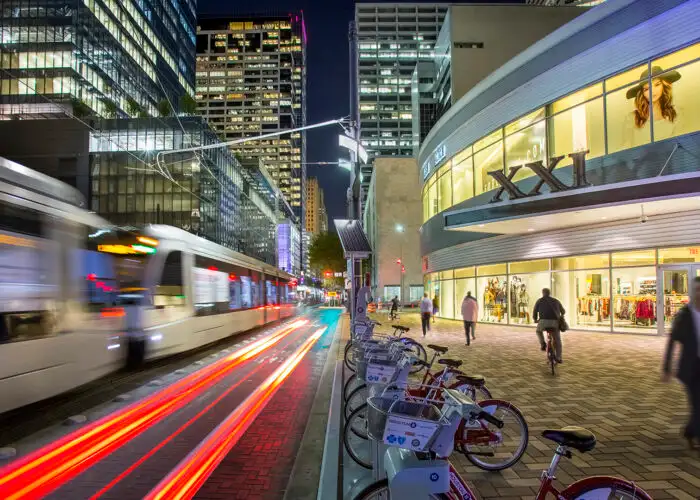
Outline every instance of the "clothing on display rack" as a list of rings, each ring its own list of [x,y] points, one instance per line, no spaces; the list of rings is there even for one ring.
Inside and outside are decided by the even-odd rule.
[[[609,318],[610,312],[610,299],[606,297],[586,296],[578,299],[577,311],[580,316],[585,316],[596,317],[598,322],[604,321],[605,319]]]

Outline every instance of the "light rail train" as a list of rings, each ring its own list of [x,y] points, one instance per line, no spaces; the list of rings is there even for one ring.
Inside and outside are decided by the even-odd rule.
[[[127,362],[138,365],[141,361],[187,351],[249,329],[296,315],[295,278],[279,269],[173,227],[158,225],[126,229],[114,227],[108,221],[80,207],[85,205],[81,195],[70,186],[0,157],[0,361],[0,413],[62,393],[117,370]]]

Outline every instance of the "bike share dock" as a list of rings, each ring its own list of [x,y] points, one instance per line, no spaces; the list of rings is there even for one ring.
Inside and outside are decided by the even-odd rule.
[[[529,444],[521,460],[511,468],[498,472],[489,472],[478,469],[457,452],[450,459],[459,473],[471,483],[483,499],[534,499],[542,471],[549,466],[556,445],[540,436],[543,430],[574,425],[590,429],[597,437],[597,447],[587,454],[574,451],[572,460],[563,460],[556,474],[562,486],[592,475],[614,475],[635,482],[655,499],[678,499],[687,500],[700,498],[700,456],[688,449],[680,434],[687,417],[686,397],[679,383],[659,384],[659,368],[665,346],[666,338],[637,336],[613,336],[603,333],[570,331],[564,334],[564,363],[553,378],[532,328],[478,324],[475,341],[467,348],[461,322],[437,319],[425,341],[420,334],[420,319],[417,314],[404,314],[400,323],[412,329],[407,335],[421,342],[438,344],[449,347],[448,357],[464,360],[463,371],[483,374],[494,396],[512,401],[521,409],[529,426]],[[330,409],[328,430],[319,499],[351,498],[371,481],[373,473],[355,464],[343,449],[342,372],[343,345],[349,338],[349,325],[346,325],[341,337]],[[391,327],[385,324],[376,330],[390,334]],[[385,323],[386,317],[372,316]]]

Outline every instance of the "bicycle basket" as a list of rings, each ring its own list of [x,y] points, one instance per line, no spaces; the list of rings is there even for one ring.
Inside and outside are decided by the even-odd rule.
[[[386,397],[374,397],[368,399],[368,434],[373,439],[383,441],[386,445],[417,451],[427,451],[430,445],[444,423],[442,414],[433,404],[391,399]]]
[[[372,383],[387,384],[391,382],[396,374],[398,362],[392,360],[371,358],[360,361],[357,364],[356,374],[359,379],[367,383]]]

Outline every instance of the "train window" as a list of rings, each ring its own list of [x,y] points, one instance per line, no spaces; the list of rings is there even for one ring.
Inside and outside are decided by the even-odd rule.
[[[263,305],[262,298],[262,288],[260,283],[261,277],[259,272],[253,271],[251,273],[250,285],[251,307],[258,307]]]
[[[167,256],[164,264],[160,280],[156,288],[154,295],[154,306],[158,308],[173,307],[181,306],[185,304],[185,297],[183,283],[182,251],[171,251]]]
[[[35,236],[42,236],[42,222],[40,213],[30,209],[0,201],[0,229]]]

